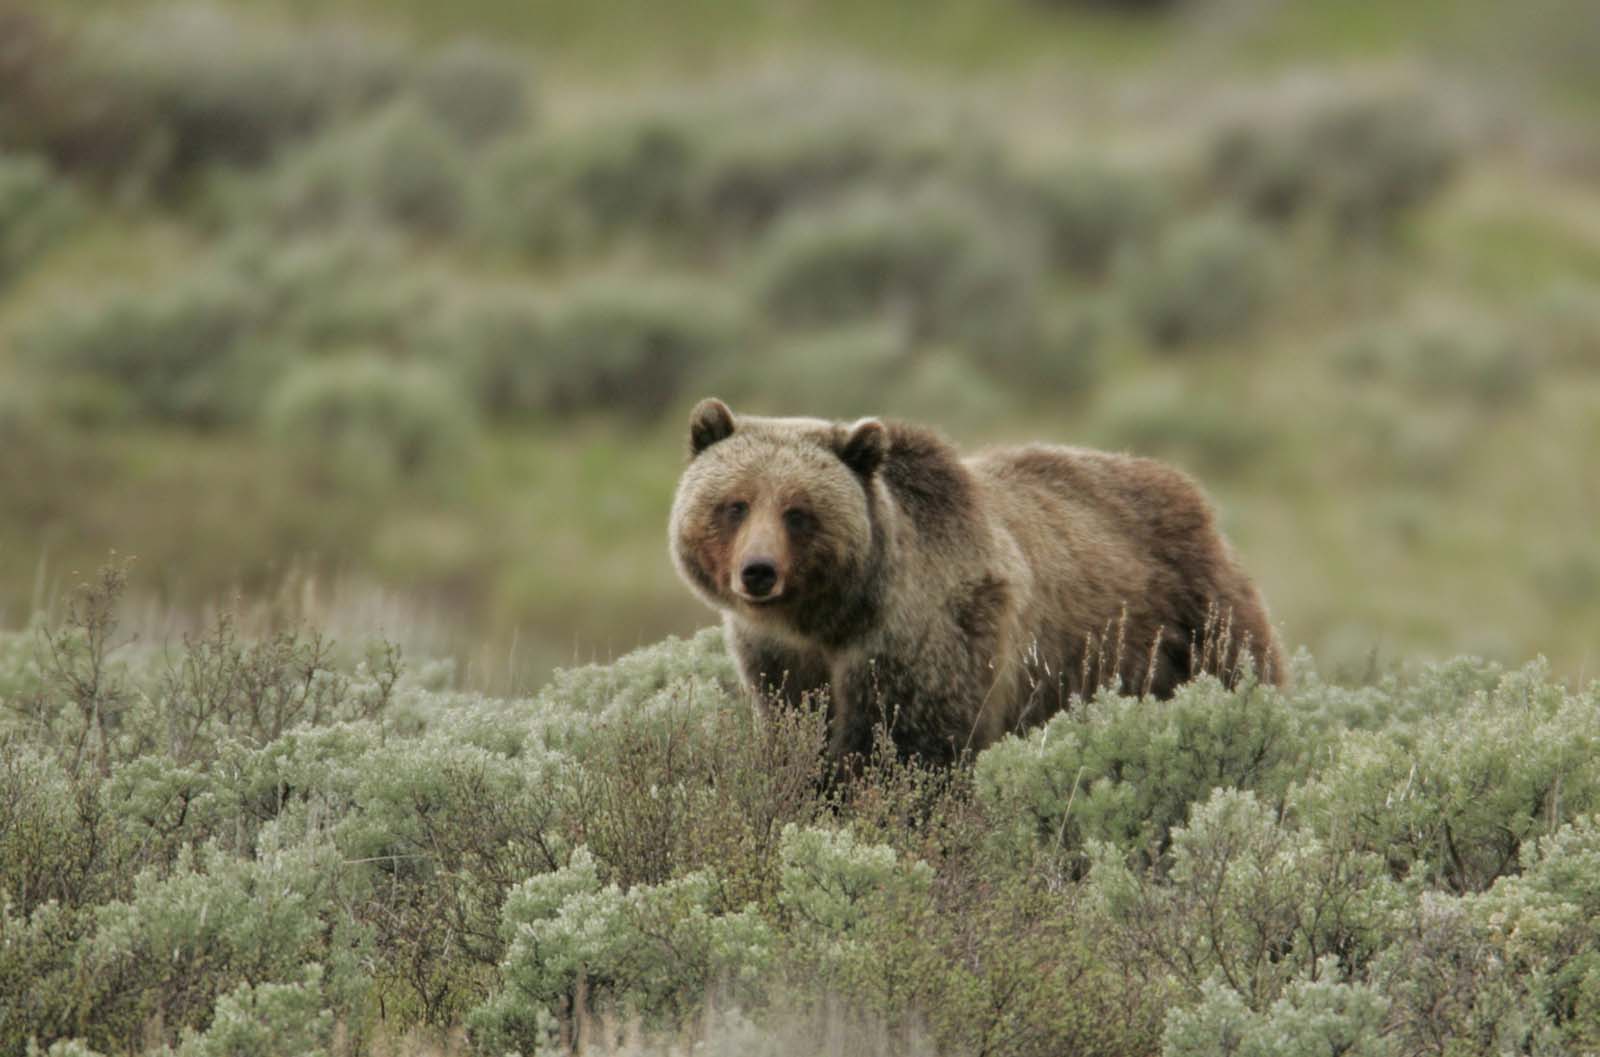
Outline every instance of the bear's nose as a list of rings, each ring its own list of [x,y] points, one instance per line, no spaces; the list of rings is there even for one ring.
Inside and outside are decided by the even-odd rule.
[[[747,593],[751,596],[757,598],[765,597],[772,590],[778,579],[778,572],[774,562],[762,559],[747,561],[742,567],[740,574],[742,583]]]

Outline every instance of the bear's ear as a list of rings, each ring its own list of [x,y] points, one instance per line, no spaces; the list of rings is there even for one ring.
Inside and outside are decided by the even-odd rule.
[[[690,456],[697,455],[707,448],[731,435],[735,429],[733,416],[726,404],[715,398],[707,398],[698,403],[691,414],[690,429]]]
[[[887,453],[889,442],[887,429],[879,419],[869,418],[855,422],[837,443],[836,448],[842,461],[863,478],[868,478],[877,470]]]

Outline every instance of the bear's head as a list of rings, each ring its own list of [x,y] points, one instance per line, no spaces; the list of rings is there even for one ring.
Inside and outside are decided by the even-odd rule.
[[[706,602],[756,621],[807,633],[831,609],[838,610],[865,582],[881,542],[875,538],[873,483],[889,447],[888,429],[875,418],[847,424],[802,418],[737,417],[719,400],[708,398],[695,407],[690,424],[690,461],[680,481],[671,516],[671,551],[682,577]]]

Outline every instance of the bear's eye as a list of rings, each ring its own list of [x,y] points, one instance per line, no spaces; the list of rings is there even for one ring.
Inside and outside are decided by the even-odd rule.
[[[784,516],[784,521],[787,528],[791,533],[800,533],[808,531],[814,527],[814,520],[811,514],[798,508],[792,508],[785,511]]]
[[[743,521],[748,513],[749,508],[747,503],[743,501],[733,501],[726,504],[724,508],[725,515],[731,523],[738,524]]]

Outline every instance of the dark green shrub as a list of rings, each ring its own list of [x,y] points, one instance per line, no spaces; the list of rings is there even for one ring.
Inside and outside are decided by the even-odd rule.
[[[26,745],[6,744],[0,756],[0,902],[23,919],[48,902],[70,910],[91,906],[114,896],[120,853],[112,818],[97,783],[87,774],[74,775],[55,756]]]
[[[847,77],[824,84],[753,86],[746,98],[702,118],[700,150],[687,187],[692,238],[718,244],[758,237],[790,211],[856,191],[908,192],[932,177],[981,179],[994,167],[995,146],[977,129],[955,121],[935,107]]]
[[[550,384],[546,326],[547,306],[531,290],[507,287],[474,292],[447,302],[430,322],[420,343],[428,356],[465,380],[475,402],[487,413],[499,418],[518,418],[546,410]]]
[[[267,182],[263,200],[247,191],[241,194],[234,213],[251,220],[261,217],[283,232],[318,231],[343,223],[390,224],[428,236],[454,232],[464,217],[467,201],[466,168],[459,147],[447,131],[424,108],[409,102],[390,107],[355,129],[341,128],[284,161]]]
[[[481,201],[480,228],[529,252],[543,254],[593,248],[626,235],[651,238],[672,247],[713,253],[760,235],[790,211],[863,189],[908,190],[935,174],[978,178],[993,166],[993,149],[983,136],[925,105],[913,103],[847,76],[826,85],[752,82],[733,85],[713,99],[616,117],[568,135],[522,139],[496,152]]]
[[[474,411],[453,380],[422,364],[398,364],[373,355],[354,355],[303,365],[290,372],[268,397],[264,415],[268,437],[302,463],[306,469],[345,485],[383,487],[401,481],[461,474],[475,452],[478,428]]]
[[[1031,262],[1025,243],[1007,237],[1004,224],[969,200],[949,194],[925,192],[909,199],[868,194],[827,210],[798,212],[771,232],[753,266],[756,292],[776,321],[793,326],[828,326],[868,319],[886,319],[904,326],[914,343],[949,341],[988,361],[1005,362],[1035,347],[1038,322]]]
[[[0,1007],[0,1052],[7,1057],[21,1057],[43,1051],[35,1048],[31,1040],[63,1039],[77,1031],[71,986],[78,973],[74,956],[83,935],[92,927],[92,908],[69,911],[52,901],[37,908],[30,914],[17,914],[9,903],[0,903],[0,936],[0,988],[8,998]],[[67,1057],[95,1057],[87,1048],[72,1049],[59,1042],[48,1051],[56,1054],[58,1045]]]
[[[284,241],[256,232],[227,242],[213,267],[230,272],[255,289],[269,303],[272,336],[287,347],[321,351],[336,351],[353,347],[381,349],[398,355],[415,351],[432,320],[450,303],[455,287],[435,272],[416,269],[409,261],[414,252],[401,240],[374,228],[358,225],[326,234]]]
[[[152,289],[116,288],[83,304],[59,308],[36,323],[21,339],[37,367],[53,377],[87,376],[107,383],[135,412],[158,420],[210,427],[247,418],[259,397],[259,392],[282,368],[281,359],[259,341],[268,308],[260,291],[221,270],[199,269],[168,285]]]
[[[477,204],[477,226],[488,238],[540,257],[589,247],[627,231],[667,231],[680,229],[687,217],[687,186],[699,145],[690,130],[665,117],[646,117],[585,130],[569,141],[535,137],[514,138],[498,146],[489,157]]]
[[[69,187],[57,179],[47,162],[35,157],[0,154],[0,291],[16,280],[58,241],[75,220],[79,208],[76,197]]]
[[[1254,214],[1270,220],[1289,220],[1306,213],[1318,214],[1336,235],[1343,238],[1386,236],[1410,210],[1437,194],[1455,168],[1460,149],[1438,109],[1420,96],[1394,93],[1371,93],[1319,99],[1277,118],[1236,124],[1224,130],[1213,145],[1210,167],[1221,188]]]
[[[290,30],[260,23],[223,8],[167,6],[102,19],[74,36],[44,27],[29,36],[32,43],[9,73],[19,102],[6,119],[19,141],[43,151],[67,172],[82,172],[110,184],[149,181],[169,188],[204,166],[217,163],[251,166],[265,162],[286,145],[397,93],[404,83],[399,49],[371,35],[321,28]]]
[[[652,419],[681,400],[685,385],[736,351],[744,328],[739,305],[713,288],[688,283],[615,279],[591,281],[571,289],[551,303],[541,348],[543,390],[538,403],[551,414],[564,415],[597,410],[618,411],[637,418]]]
[[[467,145],[476,146],[497,139],[526,125],[532,115],[528,71],[521,59],[478,40],[454,42],[426,59],[416,79],[415,90],[426,107],[442,125]]]
[[[0,51],[0,143],[45,156],[63,173],[97,175],[109,183],[130,178],[132,169],[147,169],[141,158],[151,152],[152,123],[137,103],[114,89],[99,86],[83,49],[82,34],[72,34],[38,10],[10,3],[0,10],[0,39],[7,43]]]
[[[1043,228],[1046,249],[1052,264],[1090,279],[1107,276],[1121,253],[1144,243],[1154,234],[1165,208],[1161,187],[1149,176],[1086,156],[1060,168],[1033,174],[1021,183],[1029,212]]]
[[[1124,271],[1128,302],[1135,323],[1151,343],[1163,349],[1235,338],[1247,331],[1265,309],[1272,283],[1272,248],[1260,230],[1225,215],[1214,215],[1192,220],[1172,230],[1147,260],[1131,261]]]

